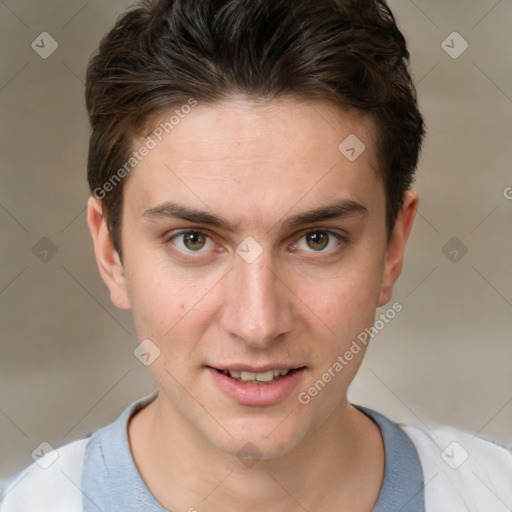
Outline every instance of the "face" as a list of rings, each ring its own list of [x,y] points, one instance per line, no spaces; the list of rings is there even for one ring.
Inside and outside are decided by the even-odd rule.
[[[306,404],[300,398],[348,349],[360,333],[373,324],[376,307],[387,302],[401,266],[404,246],[412,220],[415,195],[409,195],[389,246],[386,238],[384,185],[377,172],[372,123],[368,119],[323,102],[275,101],[264,106],[236,99],[218,105],[199,104],[149,152],[125,182],[122,226],[123,266],[112,250],[104,222],[93,219],[99,203],[91,198],[89,218],[101,270],[116,306],[132,309],[139,340],[149,339],[161,353],[149,366],[159,385],[161,406],[184,426],[224,453],[235,454],[247,443],[256,446],[263,458],[275,458],[290,452],[346,409],[346,393],[364,355],[364,347]],[[353,161],[339,150],[340,143],[353,133],[367,148]],[[237,378],[254,376],[239,372],[251,370],[263,380],[273,377],[271,370],[298,369],[269,383],[243,383]],[[233,370],[229,376],[218,370]]]

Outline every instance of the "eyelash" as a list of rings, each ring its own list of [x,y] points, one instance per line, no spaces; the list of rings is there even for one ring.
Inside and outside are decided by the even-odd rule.
[[[337,247],[328,251],[307,251],[305,252],[322,255],[327,257],[336,255],[349,241],[347,237],[337,232],[324,228],[315,228],[302,233],[298,241],[291,245],[296,245],[301,240],[309,234],[316,233],[324,233],[329,235],[329,237],[333,236],[338,242]],[[166,244],[171,243],[174,238],[190,233],[203,235],[213,242],[213,240],[207,231],[200,229],[185,229],[170,233],[163,238],[163,243]],[[185,257],[196,259],[208,251],[182,251],[181,249],[177,249],[181,255],[185,255]]]

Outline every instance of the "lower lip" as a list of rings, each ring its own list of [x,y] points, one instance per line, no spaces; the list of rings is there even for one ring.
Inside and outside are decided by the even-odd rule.
[[[296,386],[304,371],[305,367],[299,369],[268,384],[264,383],[260,384],[245,384],[211,367],[207,367],[219,388],[230,398],[242,405],[259,406],[265,406],[275,404],[282,400],[290,394]]]

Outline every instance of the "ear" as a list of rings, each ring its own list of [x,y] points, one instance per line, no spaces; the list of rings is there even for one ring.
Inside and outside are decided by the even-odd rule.
[[[101,203],[96,197],[92,196],[88,199],[87,216],[87,222],[93,239],[95,254],[100,273],[105,283],[109,289],[111,300],[116,307],[123,309],[130,309],[131,306],[127,289],[124,269],[117,252],[114,247],[105,219],[103,217],[103,208]]]
[[[418,195],[415,191],[409,190],[405,192],[403,205],[398,216],[387,248],[382,279],[380,292],[377,306],[382,306],[389,302],[392,296],[392,289],[401,272],[403,263],[405,247],[411,230],[419,202]]]

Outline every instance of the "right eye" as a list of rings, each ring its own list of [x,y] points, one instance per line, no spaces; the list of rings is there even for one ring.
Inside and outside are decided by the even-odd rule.
[[[179,250],[188,254],[208,252],[206,250],[213,248],[214,244],[206,232],[195,230],[183,230],[179,232],[171,234],[171,236],[167,236],[165,241],[173,243]]]

